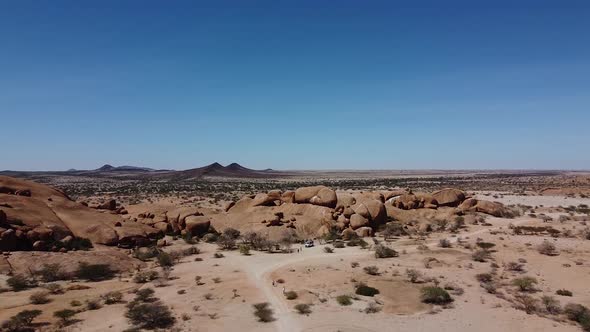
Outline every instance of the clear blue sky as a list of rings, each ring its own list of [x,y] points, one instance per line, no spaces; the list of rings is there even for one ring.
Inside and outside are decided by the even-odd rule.
[[[187,169],[218,161],[224,164],[236,161],[251,168],[297,169],[524,168],[547,169],[590,169],[590,1],[422,1],[418,2],[372,1],[102,1],[0,1],[0,169],[38,170],[89,169],[105,164]]]

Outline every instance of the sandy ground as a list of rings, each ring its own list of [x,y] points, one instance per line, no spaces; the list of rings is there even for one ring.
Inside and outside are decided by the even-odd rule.
[[[510,302],[482,289],[475,278],[476,274],[491,271],[490,261],[482,263],[470,260],[472,249],[466,248],[458,242],[474,244],[478,240],[495,243],[494,261],[498,266],[501,292],[509,297],[516,292],[510,281],[521,275],[535,276],[539,281],[539,291],[532,296],[553,295],[564,305],[570,302],[590,306],[590,289],[586,286],[590,276],[590,241],[573,238],[552,238],[545,236],[513,236],[508,225],[548,225],[539,220],[526,216],[511,220],[495,218],[486,219],[492,226],[470,225],[458,234],[433,233],[425,241],[403,239],[389,243],[401,254],[398,258],[376,259],[372,250],[354,247],[336,248],[332,254],[324,252],[324,244],[289,254],[256,252],[246,257],[237,251],[224,251],[224,258],[213,258],[217,245],[201,243],[197,245],[202,253],[182,258],[181,262],[173,267],[170,279],[163,288],[154,283],[136,284],[129,277],[94,283],[76,283],[88,285],[91,289],[71,291],[61,295],[51,295],[52,302],[42,305],[28,305],[28,296],[39,289],[0,293],[0,321],[24,309],[40,308],[44,313],[38,321],[53,322],[52,312],[69,307],[72,300],[84,301],[97,298],[108,291],[119,290],[125,294],[124,300],[130,301],[133,297],[132,291],[141,287],[153,287],[158,298],[172,309],[177,319],[175,327],[180,331],[392,331],[580,331],[579,326],[516,310]],[[419,302],[419,290],[425,283],[415,284],[408,282],[404,272],[409,268],[417,269],[427,277],[436,278],[443,285],[451,283],[464,290],[463,295],[454,295],[455,301],[451,307],[444,309]],[[82,312],[75,317],[81,321],[61,331],[121,331],[130,327],[124,316],[125,304],[106,305],[99,310]],[[542,205],[549,206],[587,204],[589,200],[547,196],[504,196],[495,200],[508,204]],[[338,295],[355,293],[353,286],[357,280],[379,289],[381,293],[373,298],[357,295],[351,306],[340,306],[335,299]],[[268,323],[258,322],[253,315],[252,303],[267,302],[274,311],[275,321]],[[559,256],[543,256],[534,249],[544,240],[553,241],[559,250]],[[504,270],[505,263],[519,259],[526,261],[524,274]],[[578,230],[584,227],[574,220],[563,223],[555,221],[548,223],[556,228]],[[307,316],[297,314],[293,308],[296,303],[311,303],[312,313]],[[382,312],[367,314],[362,311],[371,301],[382,304]],[[363,273],[363,267],[377,265],[381,274],[373,276]],[[553,294],[560,288],[571,290],[575,296],[566,298]],[[453,243],[452,248],[438,248],[438,240],[445,237]],[[284,290],[298,292],[298,299],[288,301],[283,294]],[[436,260],[430,268],[425,267],[423,260],[428,257]],[[189,246],[180,240],[166,250]],[[430,250],[418,250],[418,243],[425,243]],[[201,276],[203,285],[195,284],[195,276]],[[184,313],[188,320],[180,319]],[[64,282],[64,288],[72,283]],[[204,260],[195,261],[198,256]]]

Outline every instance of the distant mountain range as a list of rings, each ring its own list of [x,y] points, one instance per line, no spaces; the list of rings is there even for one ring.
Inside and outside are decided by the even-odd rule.
[[[66,171],[1,171],[0,175],[23,177],[45,175],[85,176],[116,177],[136,177],[147,178],[154,177],[160,179],[173,179],[177,180],[201,178],[204,177],[224,177],[247,178],[262,178],[275,176],[280,173],[271,169],[261,170],[255,170],[247,168],[237,163],[232,163],[226,166],[220,164],[216,162],[209,165],[202,167],[179,171],[171,170],[157,170],[152,168],[135,166],[114,166],[107,164],[93,170],[82,170],[70,169]]]

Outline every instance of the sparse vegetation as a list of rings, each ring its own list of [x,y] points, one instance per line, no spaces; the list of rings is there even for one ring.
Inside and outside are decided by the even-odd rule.
[[[408,277],[409,281],[413,283],[417,283],[423,276],[421,272],[415,269],[406,269],[406,276]]]
[[[51,301],[49,298],[49,293],[46,291],[39,291],[30,295],[29,299],[30,299],[31,304],[37,304],[35,305],[45,304]]]
[[[336,297],[336,301],[341,305],[343,306],[347,306],[352,304],[352,300],[351,296],[347,295],[340,295]]]
[[[379,275],[379,268],[376,266],[367,266],[363,268],[364,272],[370,275]]]
[[[560,289],[556,291],[556,294],[562,296],[566,296],[570,297],[574,295],[573,294],[571,291],[564,289]]]
[[[91,281],[100,281],[109,279],[114,278],[115,272],[109,265],[105,264],[91,264],[84,262],[80,262],[76,273],[77,277],[84,280]]]
[[[302,315],[308,315],[312,313],[311,307],[309,304],[305,304],[301,303],[294,306],[294,307],[297,312]]]
[[[559,254],[554,244],[546,240],[544,242],[537,247],[538,252],[541,254],[549,256],[555,256]]]
[[[518,288],[520,292],[530,292],[535,290],[535,285],[539,282],[537,282],[536,278],[528,276],[520,278],[517,278],[512,281],[512,284]]]
[[[24,310],[13,316],[9,320],[5,322],[1,325],[2,331],[11,332],[18,332],[31,331],[33,330],[32,325],[33,320],[37,317],[42,314],[42,310]]]
[[[253,305],[254,309],[255,309],[254,314],[258,319],[261,322],[270,322],[275,320],[273,316],[274,314],[273,310],[269,307],[269,303],[265,302],[263,303],[258,303]]]
[[[284,293],[285,298],[289,300],[293,300],[298,298],[298,294],[294,291],[288,291]]]
[[[372,297],[380,293],[378,289],[369,286],[363,283],[359,283],[356,287],[355,292],[358,295],[367,296]]]
[[[434,286],[426,286],[421,289],[421,298],[422,302],[433,304],[441,305],[449,303],[453,301],[452,297],[447,291],[442,288]]]
[[[109,305],[121,302],[123,295],[121,292],[117,291],[111,291],[101,296],[105,303],[105,304]]]
[[[375,248],[375,257],[378,258],[386,258],[397,257],[399,256],[398,252],[391,248],[384,245],[377,245]]]
[[[7,279],[6,281],[8,285],[12,290],[16,292],[31,288],[36,286],[36,283],[32,280],[22,275],[18,274]]]
[[[65,309],[54,312],[53,316],[60,319],[61,321],[61,325],[63,326],[67,326],[71,322],[71,318],[76,315],[76,311],[69,309]]]

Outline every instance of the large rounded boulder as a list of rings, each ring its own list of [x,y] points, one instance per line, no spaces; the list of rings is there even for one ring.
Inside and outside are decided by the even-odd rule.
[[[432,193],[432,197],[436,200],[439,206],[444,206],[457,207],[465,200],[466,196],[464,192],[460,190],[452,188],[443,189]]]
[[[295,191],[294,198],[294,203],[309,203],[315,205],[323,206],[333,208],[335,208],[337,203],[337,196],[335,191],[327,187],[323,186],[315,186],[311,187],[305,187],[299,188]]]

